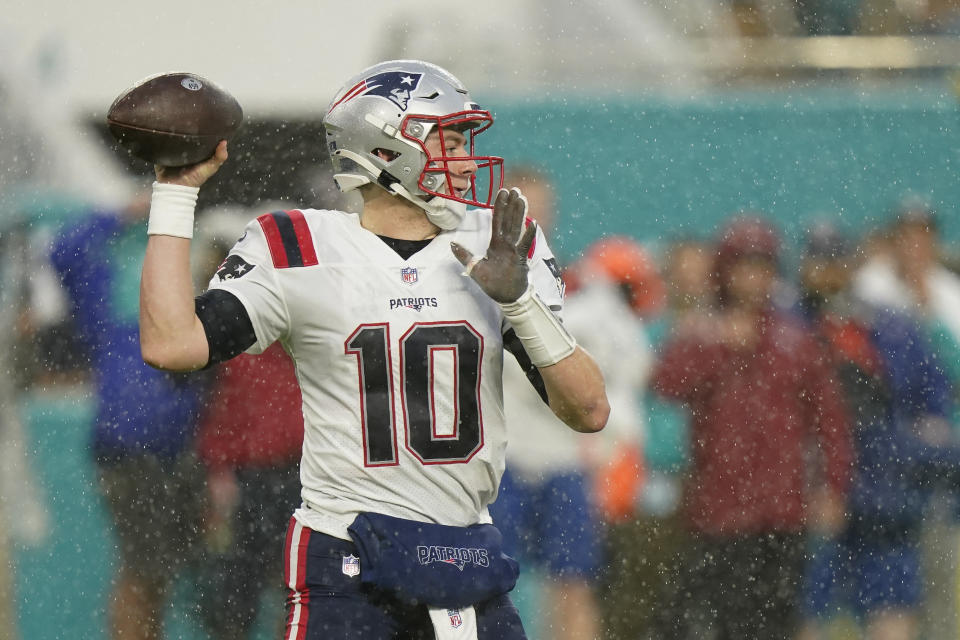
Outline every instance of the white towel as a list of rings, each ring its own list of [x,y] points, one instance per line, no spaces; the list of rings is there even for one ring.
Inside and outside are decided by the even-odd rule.
[[[429,613],[435,632],[435,640],[477,640],[477,627],[476,614],[473,607],[459,608],[441,608],[429,607]]]

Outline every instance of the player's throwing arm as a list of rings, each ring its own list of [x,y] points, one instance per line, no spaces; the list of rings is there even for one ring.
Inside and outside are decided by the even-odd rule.
[[[190,241],[193,231],[194,209],[200,186],[214,174],[227,159],[227,145],[224,140],[218,146],[213,156],[204,162],[179,169],[156,166],[157,180],[154,186],[148,230],[149,238],[141,277],[140,318],[141,351],[145,362],[157,368],[176,371],[189,371],[204,367],[209,359],[209,347],[203,326],[196,314],[190,268]]]

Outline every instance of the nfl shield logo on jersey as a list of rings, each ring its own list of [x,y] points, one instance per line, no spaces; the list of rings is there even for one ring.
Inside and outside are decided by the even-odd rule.
[[[342,573],[349,577],[354,577],[359,575],[360,571],[360,567],[359,558],[352,555],[342,557]]]
[[[449,609],[447,612],[449,617],[451,628],[459,628],[463,623],[462,617],[459,609]]]
[[[418,280],[418,273],[416,268],[410,267],[401,268],[401,277],[402,281],[406,284],[415,284]]]

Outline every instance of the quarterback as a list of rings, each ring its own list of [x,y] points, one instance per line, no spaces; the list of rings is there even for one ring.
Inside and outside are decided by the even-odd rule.
[[[302,504],[290,520],[285,549],[288,638],[524,638],[521,622],[507,595],[516,580],[517,564],[500,550],[500,535],[491,522],[486,506],[495,499],[504,465],[506,439],[503,412],[502,367],[505,348],[513,353],[554,413],[573,430],[590,433],[604,428],[609,411],[601,372],[561,325],[562,285],[542,231],[525,216],[526,202],[518,190],[501,190],[502,158],[476,155],[475,137],[493,123],[458,80],[440,67],[419,61],[388,61],[364,70],[338,90],[324,117],[328,147],[341,191],[359,190],[364,202],[361,214],[312,209],[268,212],[250,223],[201,296],[194,298],[189,276],[189,249],[197,190],[228,158],[225,141],[208,161],[180,169],[157,167],[141,286],[141,348],[145,361],[158,368],[181,371],[200,369],[245,352],[259,353],[278,340],[294,361],[302,392],[305,435],[301,464]]]

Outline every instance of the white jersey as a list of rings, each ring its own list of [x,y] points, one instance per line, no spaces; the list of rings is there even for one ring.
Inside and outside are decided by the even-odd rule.
[[[490,521],[486,506],[495,499],[503,468],[506,443],[502,395],[503,331],[507,326],[499,307],[464,272],[448,245],[454,240],[477,255],[485,254],[491,235],[491,212],[472,210],[458,229],[443,232],[406,261],[378,237],[360,226],[359,216],[338,211],[304,210],[266,214],[250,224],[209,286],[235,294],[248,312],[258,341],[248,351],[259,354],[277,339],[292,356],[302,392],[305,433],[300,472],[304,504],[294,515],[303,526],[348,540],[347,528],[359,512],[370,511],[408,519],[460,526]],[[563,295],[552,267],[552,256],[539,230],[530,264],[530,278],[545,303],[560,310]]]

